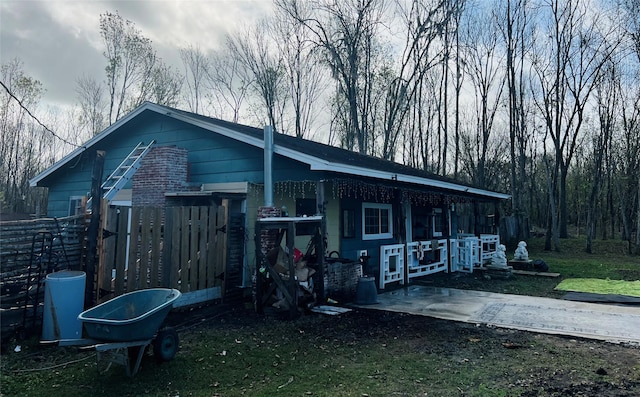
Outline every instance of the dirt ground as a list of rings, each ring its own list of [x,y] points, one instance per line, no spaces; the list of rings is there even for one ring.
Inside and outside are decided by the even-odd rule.
[[[260,316],[249,310],[235,309],[224,312],[219,308],[207,309],[216,311],[214,323],[207,321],[198,326],[231,328],[240,333],[244,330],[262,327],[287,329],[294,325],[309,338],[321,338],[336,344],[378,343],[382,345],[391,340],[402,338],[401,350],[419,352],[442,359],[443,367],[453,369],[454,374],[468,364],[485,370],[487,379],[505,389],[516,388],[525,389],[524,393],[516,394],[524,397],[547,396],[640,396],[640,346],[616,344],[592,340],[542,334],[461,323],[399,313],[360,309],[338,316],[330,316],[315,314],[306,315],[296,320],[283,320],[268,316]],[[197,324],[199,315],[190,314],[188,322]],[[181,323],[185,318],[178,315],[173,318],[175,324]],[[206,308],[200,315],[210,318]]]
[[[441,396],[461,395],[542,397],[551,396],[640,396],[640,346],[616,344],[592,340],[542,334],[461,323],[419,316],[368,309],[359,309],[337,316],[308,313],[294,320],[286,320],[268,315],[258,315],[252,308],[216,304],[193,309],[172,312],[167,319],[168,325],[175,327],[180,335],[181,347],[178,354],[182,363],[190,363],[194,372],[207,365],[193,360],[195,352],[203,342],[203,335],[209,340],[233,339],[250,341],[257,335],[262,339],[292,345],[291,349],[303,351],[310,344],[326,346],[330,352],[344,349],[363,352],[363,366],[369,357],[415,357],[427,371],[421,370],[422,383],[428,392],[384,393],[380,395],[409,396],[418,395]],[[54,358],[59,361],[75,361],[78,357],[74,350],[67,350],[68,357],[63,357],[64,349],[37,353],[37,348],[32,354],[3,356],[2,371],[9,381],[26,385],[41,382],[43,373],[22,372],[20,379],[9,379],[15,370],[23,371],[48,366]],[[72,370],[57,368],[55,378],[62,376],[70,383],[88,392],[94,388],[109,388],[111,380],[97,386],[92,370],[81,381],[73,378]],[[159,380],[148,370],[137,377],[135,384],[126,378],[121,382],[141,388],[133,391],[152,389]],[[375,376],[382,363],[367,363],[367,371]],[[413,385],[392,377],[383,382],[404,382],[398,385]],[[228,390],[215,395],[239,395],[237,391]],[[166,366],[165,371],[180,371],[179,366]],[[410,367],[412,360],[397,360]],[[145,366],[155,368],[155,363],[145,362]],[[457,387],[464,378],[464,390]]]

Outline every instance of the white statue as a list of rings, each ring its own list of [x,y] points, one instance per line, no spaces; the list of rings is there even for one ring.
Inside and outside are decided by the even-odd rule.
[[[528,252],[526,248],[527,245],[525,241],[520,241],[515,251],[514,258],[515,261],[527,261],[529,260],[528,256]]]
[[[492,258],[491,263],[492,267],[506,268],[507,267],[506,249],[505,245],[501,244],[500,244],[497,249]]]

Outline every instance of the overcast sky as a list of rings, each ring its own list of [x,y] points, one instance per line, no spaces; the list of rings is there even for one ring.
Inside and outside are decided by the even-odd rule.
[[[118,11],[123,18],[133,21],[143,35],[151,40],[159,56],[172,66],[182,68],[178,50],[190,44],[199,46],[204,51],[220,46],[226,32],[234,29],[238,22],[252,22],[271,11],[272,0],[18,0],[0,0],[0,63],[4,64],[16,57],[23,61],[25,73],[41,82],[46,91],[42,103],[56,106],[73,104],[75,100],[75,80],[83,75],[91,75],[100,81],[104,80],[105,59],[102,54],[103,46],[99,33],[99,17],[101,13]]]

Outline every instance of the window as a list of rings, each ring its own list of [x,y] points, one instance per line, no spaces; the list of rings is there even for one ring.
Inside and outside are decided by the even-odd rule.
[[[445,220],[443,212],[441,208],[434,208],[432,218],[432,223],[433,237],[442,237],[443,233],[445,229]]]
[[[82,208],[82,203],[84,196],[70,196],[69,199],[68,215],[73,216],[82,214],[83,206]]]
[[[391,204],[363,203],[362,206],[362,214],[363,240],[383,239],[392,238],[392,208]]]

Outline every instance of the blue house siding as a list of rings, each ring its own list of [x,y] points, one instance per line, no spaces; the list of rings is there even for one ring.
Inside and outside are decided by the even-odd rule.
[[[110,140],[105,140],[104,146],[110,148],[111,153],[107,153],[107,160],[105,160],[105,170],[113,171],[139,141],[149,142],[154,139],[158,146],[173,145],[187,149],[190,168],[190,182],[199,183],[207,183],[245,181],[251,181],[255,183],[262,183],[264,179],[263,168],[264,158],[262,149],[165,116],[159,116],[155,113],[149,112],[141,117],[136,125],[132,124],[130,130],[125,134],[113,134]],[[274,180],[299,180],[309,177],[308,166],[292,160],[274,156]]]
[[[85,195],[90,191],[91,185],[91,176],[94,158],[84,155],[78,162],[74,162],[71,166],[66,166],[63,172],[58,173],[47,181],[49,185],[48,194],[48,202],[47,215],[50,217],[63,217],[69,215],[69,198],[73,196],[80,196]]]
[[[86,195],[91,189],[90,182],[96,150],[105,150],[103,180],[114,170],[139,142],[147,143],[155,139],[155,146],[166,146],[173,145],[187,149],[190,169],[190,183],[213,183],[247,181],[260,184],[264,182],[264,158],[262,149],[212,132],[154,112],[147,111],[120,127],[117,132],[108,136],[82,154],[82,160],[73,166],[67,166],[44,181],[50,186],[49,196],[48,215],[58,217],[68,215],[69,197]],[[308,165],[274,154],[273,167],[273,181],[300,181],[318,177],[313,175]]]
[[[380,246],[398,243],[395,238],[367,240],[363,240],[362,217],[362,205],[363,201],[359,199],[350,198],[340,200],[341,211],[348,210],[353,210],[355,217],[355,236],[352,238],[341,238],[341,255],[344,257],[357,259],[359,250],[367,250],[369,257],[367,264],[363,269],[363,274],[378,277],[380,260]],[[399,216],[398,208],[394,205],[392,210],[394,219]],[[397,226],[397,222],[393,221],[394,235],[398,234]]]

